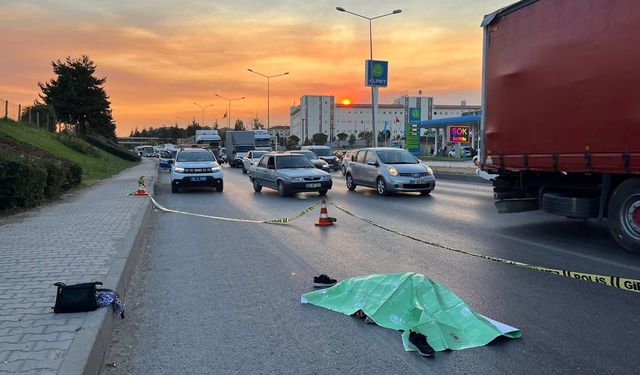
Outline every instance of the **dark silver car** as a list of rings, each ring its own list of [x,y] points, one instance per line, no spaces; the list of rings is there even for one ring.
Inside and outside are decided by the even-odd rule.
[[[431,169],[406,150],[395,148],[368,148],[359,150],[353,160],[348,165],[345,176],[347,188],[352,191],[359,185],[375,188],[380,195],[387,195],[394,192],[417,192],[428,196],[435,187],[435,179]]]
[[[279,196],[288,196],[297,192],[307,192],[316,191],[321,195],[325,195],[332,186],[332,180],[330,174],[315,167],[312,162],[303,155],[299,155],[288,152],[282,153],[268,153],[261,158],[257,165],[252,166],[249,170],[250,179],[253,185],[254,191],[260,192],[263,186],[278,190]]]

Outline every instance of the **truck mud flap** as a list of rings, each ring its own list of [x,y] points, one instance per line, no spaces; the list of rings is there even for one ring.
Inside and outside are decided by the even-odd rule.
[[[529,199],[503,199],[495,201],[495,205],[498,213],[514,213],[530,211],[538,210],[539,208],[538,200],[534,198]]]
[[[587,197],[573,196],[567,193],[545,193],[542,197],[542,205],[541,209],[545,212],[552,214],[574,218],[589,218],[598,217],[600,202],[599,197]]]

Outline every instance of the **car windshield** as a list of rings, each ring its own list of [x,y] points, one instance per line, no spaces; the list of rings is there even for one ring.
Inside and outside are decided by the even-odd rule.
[[[381,161],[386,164],[418,164],[419,162],[412,154],[405,150],[380,150],[376,152],[378,156]]]
[[[253,160],[254,159],[258,159],[262,157],[263,155],[267,153],[267,151],[254,151],[252,155]]]
[[[315,168],[314,166],[308,159],[301,155],[289,155],[285,156],[280,156],[276,157],[276,169],[299,168]]]
[[[214,157],[210,152],[192,151],[183,151],[178,154],[177,159],[178,162],[207,162],[214,161]]]
[[[171,154],[167,151],[161,151],[160,153],[160,157],[165,159],[169,159],[172,158]]]
[[[320,148],[322,149],[314,149],[312,150],[316,155],[321,156],[333,156],[333,155],[330,149],[326,148],[328,149]]]

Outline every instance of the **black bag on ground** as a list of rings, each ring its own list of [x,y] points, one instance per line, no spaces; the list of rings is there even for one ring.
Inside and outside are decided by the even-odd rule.
[[[55,313],[65,313],[84,312],[96,310],[98,306],[96,299],[96,285],[102,285],[101,282],[82,283],[82,284],[67,285],[61,282],[53,284],[57,287],[57,291],[55,305],[53,309]]]

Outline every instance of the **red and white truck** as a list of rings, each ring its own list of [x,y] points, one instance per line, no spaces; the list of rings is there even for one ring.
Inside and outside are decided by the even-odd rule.
[[[480,162],[482,170],[499,176],[494,180],[494,198],[498,211],[506,213],[540,209],[549,213],[575,218],[607,218],[611,234],[625,250],[640,256],[640,0],[524,0],[485,16],[482,25],[484,29],[483,58],[482,133]]]

